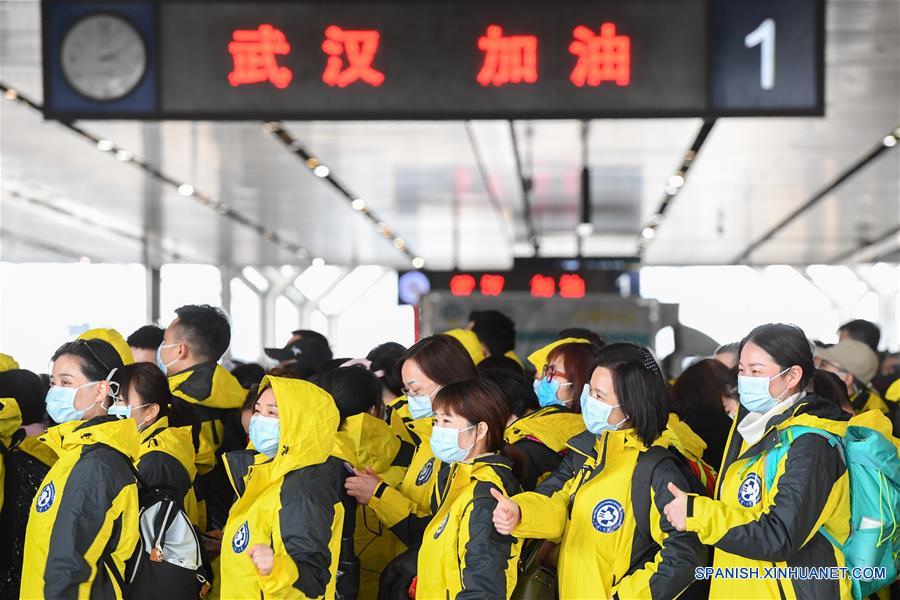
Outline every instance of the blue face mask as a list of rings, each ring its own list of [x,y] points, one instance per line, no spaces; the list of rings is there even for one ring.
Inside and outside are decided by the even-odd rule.
[[[250,440],[256,450],[270,458],[274,457],[278,450],[280,435],[280,423],[279,419],[260,415],[254,415],[251,419],[249,427],[249,434]]]
[[[409,411],[414,420],[430,416],[433,414],[432,403],[430,395],[427,394],[419,395],[408,394],[407,396]]]
[[[164,375],[168,375],[168,367],[177,362],[178,358],[168,363],[164,363],[161,354],[162,349],[177,346],[178,344],[174,344],[160,345],[157,350],[156,357],[156,362],[158,367]]]
[[[764,376],[756,377],[738,375],[738,391],[740,399],[740,403],[751,412],[765,414],[774,408],[788,390],[787,389],[777,398],[773,398],[769,391],[769,385],[770,381],[786,373],[790,367],[770,378]]]
[[[612,406],[591,397],[589,391],[589,385],[586,384],[583,389],[580,400],[583,419],[588,430],[596,435],[600,435],[603,431],[610,430],[616,430],[628,419],[624,419],[616,424],[609,423],[609,419],[612,409],[621,405]]]
[[[541,407],[545,407],[554,405],[563,406],[567,405],[563,401],[558,398],[558,392],[560,387],[573,385],[570,383],[562,383],[558,381],[550,380],[544,378],[534,381],[534,389]]]
[[[76,388],[55,386],[50,388],[46,396],[46,407],[48,415],[52,418],[54,422],[61,424],[67,422],[81,420],[84,414],[90,407],[83,410],[76,409],[74,405],[75,400],[78,390],[87,387],[95,385],[100,382],[90,382]]]
[[[45,400],[47,412],[54,422],[60,424],[72,421],[82,420],[84,415],[94,404],[82,410],[75,409],[75,398],[80,389],[97,385],[99,381],[85,383],[77,387],[69,387],[53,386],[48,390]],[[108,394],[114,400],[118,395],[118,383],[110,381],[117,369],[113,368],[106,379],[110,387]]]
[[[430,441],[430,445],[435,457],[443,462],[448,463],[460,462],[466,458],[474,443],[467,448],[460,448],[458,442],[459,438],[459,434],[475,427],[474,425],[463,429],[458,429],[435,426],[433,427]]]
[[[114,416],[120,419],[127,419],[132,418],[133,411],[150,405],[148,404],[143,404],[133,408],[129,405],[123,404],[114,404],[108,409],[108,413],[110,416]],[[141,423],[137,425],[140,432],[145,425]]]

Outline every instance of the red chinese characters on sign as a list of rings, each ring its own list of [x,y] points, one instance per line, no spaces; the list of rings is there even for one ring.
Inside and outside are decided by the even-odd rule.
[[[564,298],[584,298],[586,291],[586,284],[583,278],[576,274],[565,274],[560,277],[559,286],[560,296]]]
[[[380,87],[385,80],[385,74],[371,67],[379,46],[380,34],[377,30],[364,30],[356,31],[344,30],[332,24],[325,31],[326,38],[322,45],[322,50],[329,56],[322,78],[326,84],[343,88],[357,81],[362,81],[374,87]]]
[[[227,47],[234,61],[234,67],[227,77],[229,82],[233,87],[270,81],[276,88],[283,89],[292,81],[292,73],[289,68],[277,65],[276,55],[287,55],[291,48],[282,31],[269,24],[262,24],[255,30],[235,30],[232,34],[232,40]]]
[[[476,287],[476,280],[472,275],[466,274],[458,274],[460,275],[455,275],[450,279],[449,286],[452,295],[457,296],[470,296]]]
[[[502,27],[495,25],[489,25],[486,34],[478,39],[478,47],[485,53],[483,65],[476,77],[477,82],[483,86],[501,86],[511,83],[534,83],[538,80],[537,65],[537,54],[538,40],[536,36],[524,35],[504,36]]]
[[[505,284],[505,278],[503,275],[495,274],[483,274],[480,280],[480,287],[481,293],[485,296],[499,296],[503,291]]]
[[[537,298],[550,298],[554,296],[556,291],[556,286],[554,277],[537,274],[530,279],[531,296]]]
[[[588,86],[596,87],[605,82],[613,82],[619,86],[627,86],[630,82],[631,67],[630,54],[630,36],[617,35],[615,23],[602,23],[599,35],[586,26],[577,26],[573,32],[574,39],[569,46],[570,52],[579,58],[570,76],[572,83],[579,87]]]

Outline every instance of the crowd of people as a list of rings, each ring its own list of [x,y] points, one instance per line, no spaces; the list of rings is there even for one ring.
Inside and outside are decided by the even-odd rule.
[[[221,364],[231,339],[229,318],[216,306],[181,306],[166,329],[147,324],[125,338],[115,329],[92,329],[58,346],[46,375],[20,369],[11,355],[0,355],[0,535],[0,598],[511,598],[843,598],[890,588],[896,570],[868,584],[859,577],[699,577],[702,570],[859,566],[848,548],[857,530],[857,478],[840,441],[863,426],[889,445],[884,465],[896,464],[900,418],[900,360],[879,350],[879,328],[866,320],[843,325],[836,345],[817,343],[792,324],[765,324],[675,374],[664,372],[649,348],[627,342],[608,342],[597,332],[571,327],[523,360],[515,354],[516,324],[500,311],[473,311],[467,327],[423,338],[408,348],[388,341],[361,357],[334,357],[327,338],[312,330],[295,330],[282,348],[264,349],[275,365]],[[880,534],[894,520],[882,515]]]

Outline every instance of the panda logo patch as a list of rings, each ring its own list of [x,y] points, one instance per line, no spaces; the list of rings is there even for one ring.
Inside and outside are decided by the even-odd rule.
[[[434,535],[434,539],[437,539],[443,532],[448,522],[449,518],[449,512],[442,521],[436,531]]]
[[[611,533],[617,530],[622,526],[624,519],[624,510],[621,504],[614,499],[606,499],[599,502],[594,509],[592,516],[592,523],[595,529],[603,533]]]
[[[235,553],[242,553],[247,548],[249,541],[249,528],[248,523],[246,520],[240,528],[236,531],[232,541],[232,548]]]
[[[742,483],[739,488],[738,493],[738,500],[741,505],[748,508],[753,506],[760,502],[761,498],[761,480],[758,474],[754,473],[750,473]]]
[[[55,487],[53,482],[48,482],[41,490],[36,499],[36,510],[39,514],[45,512],[51,508],[55,499]]]
[[[415,486],[421,486],[425,484],[430,478],[433,472],[435,458],[430,458],[425,464],[420,471],[415,481]]]

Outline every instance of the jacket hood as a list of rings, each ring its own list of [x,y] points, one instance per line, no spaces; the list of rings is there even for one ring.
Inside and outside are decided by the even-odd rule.
[[[134,364],[135,362],[132,351],[126,340],[118,330],[110,328],[97,328],[86,331],[77,337],[82,340],[97,339],[108,342],[116,351],[119,355],[124,365]]]
[[[338,435],[350,449],[356,461],[347,461],[359,467],[371,466],[377,473],[382,473],[392,466],[392,460],[400,451],[401,441],[386,422],[367,413],[362,413],[347,418],[340,426]]]
[[[141,433],[141,456],[156,451],[163,451],[177,459],[187,472],[192,481],[196,475],[195,454],[191,426],[175,427],[169,427],[168,417],[162,417]]]
[[[458,340],[463,346],[473,361],[476,365],[482,361],[485,357],[483,348],[479,339],[473,331],[464,329],[452,329],[443,333]]]
[[[550,352],[557,347],[564,344],[577,343],[590,344],[589,340],[581,338],[566,338],[554,341],[532,352],[527,358],[535,368],[539,376],[547,362],[547,358]]]
[[[248,390],[244,389],[233,375],[216,363],[202,363],[169,377],[169,386],[174,395],[190,403],[203,405],[210,408],[223,409],[231,409],[240,408],[247,397]]]
[[[586,430],[582,415],[554,406],[548,406],[517,420],[507,427],[504,433],[505,442],[512,444],[530,436],[536,438],[546,446],[556,452],[564,451],[568,440]]]
[[[696,462],[702,457],[707,445],[695,432],[674,413],[670,413],[666,428],[655,445],[661,445],[665,447],[673,447],[686,457]]]
[[[304,380],[266,376],[260,384],[260,395],[271,386],[277,402],[280,425],[279,450],[271,462],[274,476],[280,476],[300,468],[325,462],[334,450],[340,418],[338,410],[331,395],[321,388]]]
[[[5,448],[10,448],[14,434],[20,429],[22,421],[21,413],[17,401],[13,398],[0,398],[0,442]]]
[[[790,426],[800,425],[822,429],[841,436],[845,434],[850,415],[842,411],[837,402],[814,394],[805,394],[794,407],[775,417],[768,423],[767,429],[773,427],[780,430]]]
[[[94,444],[104,444],[126,455],[133,462],[138,458],[140,449],[140,437],[134,422],[129,419],[120,419],[105,415],[86,421],[71,421],[49,429],[46,433],[38,438],[59,456],[65,452],[84,446]]]

